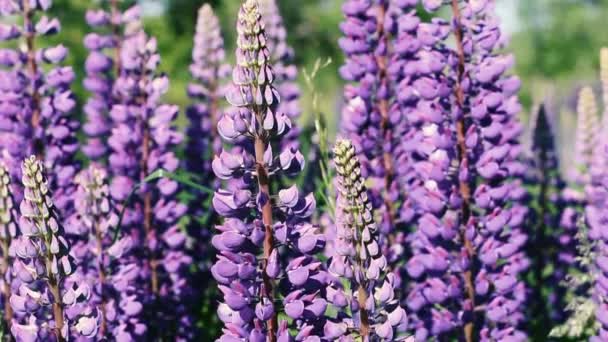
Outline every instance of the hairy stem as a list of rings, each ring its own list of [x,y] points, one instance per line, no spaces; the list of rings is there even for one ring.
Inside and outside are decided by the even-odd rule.
[[[383,160],[385,175],[384,179],[385,183],[383,198],[384,205],[389,219],[389,225],[394,227],[395,215],[391,200],[388,195],[394,178],[394,172],[393,157],[389,151],[383,152]],[[378,104],[378,108],[381,115],[381,130],[385,142],[391,143],[392,138],[392,134],[389,115],[389,102],[387,98],[381,98]],[[388,61],[386,55],[376,55],[376,62],[378,66],[378,72],[381,88],[388,88]],[[377,12],[377,34],[380,40],[384,40],[388,48],[388,39],[387,34],[384,29],[384,25],[386,13],[385,5],[379,5],[379,9]]]
[[[4,327],[9,328],[11,324],[13,317],[13,310],[10,304],[11,289],[10,284],[6,279],[6,274],[7,274],[10,261],[9,247],[10,245],[10,234],[7,227],[5,234],[7,238],[2,240],[2,257],[3,262],[1,263],[0,274],[1,279],[5,279],[3,290],[2,288],[4,299],[4,318],[5,322]]]
[[[118,78],[121,72],[121,37],[120,26],[118,23],[120,16],[120,10],[118,4],[118,0],[111,0],[111,18],[112,33],[114,37],[116,45],[114,49],[114,67],[115,77]]]
[[[274,241],[272,225],[273,220],[272,215],[272,208],[270,200],[270,182],[267,169],[264,165],[264,153],[268,145],[268,141],[257,133],[254,143],[256,163],[256,169],[259,191],[265,201],[262,207],[262,220],[265,230],[265,235],[263,245],[263,269],[262,274],[264,287],[263,292],[263,296],[267,298],[270,303],[274,304],[274,300],[273,285],[272,281],[266,272],[268,261],[274,246]],[[276,332],[278,328],[278,319],[275,311],[268,323],[268,336],[269,342],[276,342]],[[256,112],[257,119],[262,123],[262,114]]]
[[[101,230],[100,225],[100,217],[95,217],[95,232],[97,247],[99,253],[98,260],[99,283],[101,302],[100,306],[101,312],[101,322],[99,330],[100,336],[104,336],[107,329],[107,319],[106,302],[104,296],[104,287],[106,283],[106,276],[104,266],[104,256],[103,239]]]
[[[36,59],[34,19],[34,10],[30,6],[29,1],[23,1],[23,10],[24,26],[26,34],[25,39],[27,54],[26,64],[31,80],[31,94],[32,98],[31,119],[30,123],[35,135],[41,120],[40,103],[41,98],[38,87],[38,67]],[[44,160],[44,145],[39,137],[34,136],[31,147],[33,152],[39,160]]]
[[[457,0],[452,0],[452,7],[455,23],[455,38],[458,57],[458,67],[455,91],[456,95],[457,104],[461,110],[461,115],[457,120],[456,126],[458,153],[460,164],[468,167],[468,158],[467,149],[465,141],[466,128],[464,108],[465,110],[465,100],[462,82],[465,76],[465,56],[463,46],[463,32],[461,26],[461,15]],[[470,260],[475,253],[474,247],[471,241],[466,237],[466,229],[471,213],[471,190],[470,185],[467,180],[459,180],[459,190],[462,198],[461,219],[465,226],[461,231],[461,239]],[[464,326],[464,333],[466,342],[473,342],[475,339],[475,300],[474,277],[472,266],[463,275],[466,293],[470,303],[468,310],[470,315],[470,321],[466,322]]]

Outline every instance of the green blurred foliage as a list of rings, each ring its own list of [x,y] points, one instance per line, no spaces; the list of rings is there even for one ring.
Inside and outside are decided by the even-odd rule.
[[[608,36],[604,31],[605,23],[608,18],[608,0],[518,0],[518,21],[521,25],[513,36],[509,50],[514,52],[517,58],[517,64],[516,71],[525,83],[521,98],[525,105],[530,106],[535,99],[531,98],[540,91],[533,88],[538,84],[545,86],[550,83],[563,95],[568,96],[572,89],[579,82],[596,81],[598,77],[599,61],[599,51],[601,47],[608,46]]]

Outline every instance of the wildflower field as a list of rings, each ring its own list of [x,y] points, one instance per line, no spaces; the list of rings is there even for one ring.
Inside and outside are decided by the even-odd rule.
[[[536,341],[608,341],[608,48],[595,47],[605,39],[584,32],[586,25],[553,27],[560,13],[537,9],[570,0],[515,1],[532,24],[521,32],[537,44],[532,49],[516,39],[513,47],[501,20],[509,0],[335,0],[302,2],[300,18],[292,0],[150,1],[112,0],[0,0],[0,332],[2,341],[216,341],[223,342],[428,341],[503,342]],[[587,25],[594,25],[608,5],[601,0],[583,0],[563,5],[575,22],[580,9],[594,12]],[[569,31],[582,43],[579,51],[560,50],[558,43],[571,42]],[[158,10],[175,32],[159,24]],[[173,57],[171,63],[162,62],[165,53]],[[517,70],[516,56],[525,57]]]

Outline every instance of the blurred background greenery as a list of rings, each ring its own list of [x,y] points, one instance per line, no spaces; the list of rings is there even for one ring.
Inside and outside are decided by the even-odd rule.
[[[497,12],[502,24],[503,30],[511,39],[507,51],[515,54],[517,63],[515,71],[523,81],[521,99],[525,109],[521,114],[524,122],[532,106],[547,97],[551,99],[550,107],[559,115],[562,145],[570,145],[571,128],[574,121],[573,111],[578,87],[583,84],[597,84],[598,57],[600,48],[608,45],[608,35],[604,33],[605,21],[608,16],[608,0],[497,0]],[[278,0],[289,34],[289,42],[295,48],[298,67],[310,70],[317,59],[332,59],[333,63],[316,78],[315,87],[320,96],[319,101],[321,110],[325,113],[331,132],[335,132],[341,97],[341,82],[337,71],[343,59],[337,43],[340,36],[339,24],[342,19],[340,8],[342,0]],[[205,2],[210,3],[220,16],[226,43],[228,58],[232,59],[235,35],[234,24],[240,0],[140,0],[146,12],[145,24],[147,31],[157,37],[163,60],[162,69],[169,74],[172,84],[168,100],[184,107],[188,102],[185,91],[189,78],[188,71],[197,9]],[[88,29],[84,21],[85,10],[100,1],[82,0],[55,0],[53,12],[62,19],[63,33],[56,38],[70,48],[72,62],[80,78],[83,74],[82,67],[87,54],[81,42]],[[309,123],[311,118],[310,94],[304,86],[304,115],[302,120]],[[86,98],[79,81],[75,90],[81,99]],[[299,77],[303,82],[302,71]]]

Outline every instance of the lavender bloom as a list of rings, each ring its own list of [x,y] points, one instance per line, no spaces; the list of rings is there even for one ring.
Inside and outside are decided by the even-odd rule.
[[[464,277],[468,300],[464,304],[464,329],[467,340],[472,340],[478,332],[480,341],[504,340],[513,341],[523,341],[528,338],[520,328],[524,319],[523,313],[526,296],[525,284],[517,279],[530,263],[521,250],[528,237],[522,230],[528,209],[522,204],[526,194],[521,182],[525,167],[519,162],[521,147],[518,142],[522,128],[516,117],[520,107],[517,96],[520,82],[516,77],[505,75],[513,63],[513,57],[500,55],[495,52],[502,44],[500,30],[492,12],[494,7],[493,1],[482,1],[459,4],[454,0],[453,7],[455,14],[454,26],[456,31],[458,63],[454,63],[457,85],[455,91],[455,115],[460,154],[459,180],[463,202],[462,210],[465,229],[462,238],[466,249],[471,274]],[[477,315],[473,309],[484,304],[483,315]]]
[[[132,239],[128,236],[114,242],[114,230],[118,222],[118,215],[110,197],[106,171],[102,168],[93,165],[77,174],[76,181],[78,187],[75,194],[77,214],[73,216],[73,227],[78,227],[77,231],[69,232],[79,238],[72,246],[71,253],[79,267],[76,273],[78,277],[86,282],[91,290],[91,298],[89,302],[99,308],[97,339],[112,338],[129,341],[137,340],[145,334],[147,328],[141,321],[143,310],[140,291],[137,282],[139,272],[130,252],[132,247]],[[73,310],[68,310],[68,315]]]
[[[221,152],[222,144],[221,139],[217,131],[217,123],[222,114],[223,110],[225,88],[231,69],[225,62],[224,42],[221,34],[219,21],[209,4],[205,4],[199,10],[190,70],[193,81],[188,87],[188,95],[193,100],[193,104],[189,106],[186,113],[189,119],[190,123],[187,129],[187,141],[185,152],[187,156],[185,168],[191,173],[199,176],[203,185],[215,189],[219,187],[219,182],[213,175],[211,167],[212,156]],[[193,256],[199,266],[201,279],[197,283],[206,282],[209,278],[208,272],[210,265],[210,246],[207,242],[211,239],[212,232],[204,225],[213,225],[218,223],[217,216],[209,213],[208,210],[203,210],[203,203],[209,199],[209,195],[197,191],[190,203],[189,212],[192,222],[189,228],[189,235],[195,238],[196,244]],[[206,218],[205,222],[200,223],[201,218]]]
[[[585,219],[589,229],[589,237],[594,246],[594,259],[595,265],[593,276],[593,298],[595,302],[595,319],[600,327],[596,335],[589,340],[593,342],[599,342],[608,339],[608,287],[606,286],[608,277],[608,268],[605,263],[608,257],[608,235],[606,232],[606,225],[608,209],[608,189],[606,185],[608,180],[606,170],[593,166],[591,169],[591,183],[586,189],[586,194],[588,199],[588,203],[585,208]],[[604,153],[608,153],[607,145],[604,145]]]
[[[26,325],[22,326],[17,319],[10,330],[17,340],[29,341],[37,339],[49,339],[53,333],[58,341],[65,341],[72,335],[88,337],[93,336],[97,331],[95,310],[80,310],[72,315],[66,315],[68,310],[79,308],[82,302],[87,302],[91,290],[85,282],[68,278],[74,272],[75,267],[69,255],[70,247],[64,235],[63,227],[49,190],[43,163],[32,156],[24,161],[22,168],[24,191],[24,198],[20,206],[21,215],[19,224],[22,235],[19,239],[14,241],[13,247],[18,258],[14,269],[22,284],[11,296],[10,302],[13,309]]]
[[[600,54],[600,76],[602,87],[602,97],[604,105],[599,133],[596,146],[593,153],[593,160],[597,165],[599,167],[608,167],[608,160],[604,152],[603,147],[608,141],[608,48],[602,48]]]
[[[337,317],[325,324],[325,338],[332,340],[351,340],[358,334],[366,341],[387,341],[402,340],[408,324],[406,312],[400,306],[395,286],[395,277],[387,271],[387,261],[380,248],[378,240],[378,231],[373,218],[372,208],[365,185],[365,179],[361,177],[361,166],[351,142],[347,140],[339,140],[334,148],[335,160],[338,182],[338,194],[336,214],[336,226],[335,253],[330,262],[329,271],[337,278],[329,287],[327,291],[328,299],[337,310]],[[349,310],[353,315],[348,315]]]
[[[529,266],[522,250],[527,238],[520,229],[528,210],[523,204],[526,194],[519,180],[525,169],[518,160],[522,151],[517,141],[522,129],[516,118],[519,107],[516,95],[519,88],[519,79],[503,75],[511,65],[510,57],[494,54],[500,43],[500,32],[491,14],[492,5],[488,2],[462,3],[453,0],[453,30],[456,40],[456,51],[448,51],[443,42],[450,31],[442,19],[422,24],[414,18],[402,22],[400,52],[413,54],[401,70],[404,75],[398,95],[412,129],[404,135],[412,172],[406,185],[418,228],[409,238],[414,254],[406,265],[407,274],[417,281],[412,284],[406,303],[413,312],[411,327],[416,330],[416,339],[425,340],[432,336],[443,338],[457,336],[467,341],[522,341],[527,337],[519,328],[523,320],[525,286],[517,277]],[[442,2],[428,0],[423,2],[427,10],[438,10]],[[457,335],[455,328],[461,328],[463,336]],[[452,71],[444,72],[446,63]]]
[[[172,149],[181,142],[182,138],[173,123],[178,113],[177,106],[162,104],[161,99],[168,89],[169,83],[167,76],[157,73],[160,57],[157,52],[156,40],[147,36],[137,25],[132,25],[121,49],[121,74],[114,84],[114,96],[120,100],[113,104],[110,113],[113,124],[108,143],[111,149],[109,160],[109,172],[113,177],[109,188],[114,200],[123,201],[131,189],[153,171],[160,168],[173,173],[178,167],[179,163]],[[142,299],[147,307],[144,311],[151,315],[148,319],[156,322],[154,336],[166,336],[170,338],[188,338],[193,331],[187,307],[190,290],[186,282],[187,268],[192,259],[185,253],[186,235],[178,228],[178,221],[188,209],[175,198],[180,188],[176,181],[162,178],[157,184],[144,186],[132,200],[123,223],[138,250],[133,252],[142,256],[139,275],[146,284],[143,291],[148,295]],[[176,332],[168,327],[178,327]]]
[[[391,1],[377,0],[371,1],[347,0],[342,7],[346,20],[340,25],[344,36],[339,43],[346,56],[346,62],[340,69],[341,77],[348,82],[343,93],[347,104],[342,113],[341,130],[344,136],[352,141],[360,155],[363,176],[370,180],[370,199],[374,209],[382,219],[379,223],[380,243],[393,269],[404,253],[402,246],[404,226],[412,218],[410,206],[402,191],[408,169],[407,158],[402,141],[407,127],[397,89],[403,63],[404,53],[391,51],[399,49],[396,44],[394,49],[389,38],[400,30],[412,30],[408,25],[417,25],[415,14],[416,1]]]
[[[315,256],[323,248],[324,238],[308,221],[315,208],[313,195],[302,195],[295,186],[279,190],[276,195],[270,192],[280,175],[296,175],[304,167],[304,158],[298,150],[287,148],[275,154],[270,142],[279,140],[291,126],[290,117],[277,111],[279,99],[277,91],[273,86],[274,78],[264,27],[256,0],[246,0],[240,9],[237,24],[238,33],[235,68],[233,72],[233,84],[227,93],[227,99],[236,109],[223,115],[218,125],[218,131],[227,142],[240,141],[241,147],[226,151],[215,157],[212,166],[217,177],[228,181],[225,189],[217,190],[212,202],[217,213],[225,218],[224,223],[216,227],[218,233],[211,242],[219,251],[218,259],[211,270],[224,297],[217,312],[224,325],[223,334],[218,341],[248,340],[255,341],[318,340],[322,337],[326,304],[324,297],[326,272]],[[283,302],[282,306],[275,306],[280,297]],[[297,332],[293,338],[290,332]]]
[[[71,118],[76,103],[70,90],[70,85],[74,78],[72,68],[60,66],[67,56],[67,50],[63,45],[53,46],[42,49],[36,49],[37,38],[56,34],[60,28],[59,22],[42,15],[37,23],[33,21],[37,13],[47,11],[51,3],[9,0],[0,15],[19,15],[23,18],[22,27],[8,24],[10,34],[0,36],[0,41],[22,39],[25,47],[21,50],[5,50],[6,54],[0,64],[7,69],[0,70],[0,104],[0,114],[4,123],[0,128],[1,132],[0,147],[2,157],[14,179],[20,178],[20,162],[28,155],[35,154],[44,160],[46,166],[51,170],[50,185],[55,191],[54,200],[58,208],[64,215],[69,216],[73,211],[70,197],[75,188],[72,181],[79,167],[75,161],[74,156],[78,148],[76,133],[80,124]],[[48,72],[43,72],[43,64],[49,64]],[[16,191],[16,199],[21,199],[21,191]]]
[[[469,269],[467,250],[459,234],[462,222],[459,214],[463,201],[459,189],[459,181],[455,166],[458,160],[456,125],[450,112],[452,90],[444,69],[450,55],[445,45],[450,29],[448,22],[438,19],[422,24],[412,11],[400,22],[395,50],[402,61],[398,98],[409,124],[409,132],[404,138],[412,171],[406,183],[410,205],[415,214],[412,219],[419,227],[407,238],[413,254],[405,266],[405,270],[412,281],[405,301],[411,314],[411,326],[415,331],[416,339],[425,340],[432,336],[446,336],[462,325],[462,315],[465,293],[463,276]]]
[[[14,281],[13,266],[15,257],[14,250],[11,249],[12,241],[17,237],[18,229],[16,220],[17,216],[10,187],[10,176],[7,169],[4,165],[0,165],[0,246],[2,253],[2,257],[0,261],[0,288],[2,308],[4,313],[4,323],[3,325],[4,331],[8,331],[8,327],[10,327],[13,317],[13,311],[9,301],[10,299],[13,285],[19,285]]]
[[[90,51],[85,63],[86,76],[83,82],[84,88],[91,94],[84,107],[87,121],[83,129],[88,138],[87,144],[83,147],[83,151],[91,160],[102,160],[108,157],[109,151],[106,142],[112,128],[111,119],[109,113],[114,103],[118,100],[113,92],[114,82],[118,78],[121,68],[120,52],[124,34],[123,30],[133,25],[137,25],[141,10],[138,5],[132,6],[123,13],[118,10],[118,1],[112,1],[109,10],[88,10],[86,14],[86,20],[89,26],[103,33],[90,33],[85,36],[84,43],[86,48]]]
[[[577,126],[575,136],[575,169],[572,170],[574,182],[580,185],[584,185],[588,180],[588,171],[593,160],[593,154],[599,142],[598,137],[600,124],[599,126],[598,111],[596,101],[592,88],[588,87],[584,87],[579,94],[577,109]]]
[[[208,156],[220,153],[222,146],[221,139],[217,132],[217,123],[222,114],[222,107],[225,84],[230,74],[230,67],[225,62],[224,42],[221,33],[220,24],[210,5],[206,4],[199,9],[190,70],[193,81],[188,87],[188,95],[195,103],[188,108],[187,113],[190,123],[187,133],[188,138],[186,152],[188,156],[187,163],[187,170],[206,179],[212,171]]]
[[[259,0],[260,11],[265,25],[267,40],[267,45],[270,55],[270,61],[273,66],[273,70],[275,78],[274,84],[281,100],[277,107],[277,112],[287,115],[292,123],[291,130],[280,140],[281,149],[292,147],[297,150],[299,144],[298,140],[300,133],[300,129],[295,125],[301,114],[301,110],[299,100],[301,92],[297,83],[297,69],[294,64],[295,54],[294,50],[287,43],[287,31],[284,25],[276,0]]]
[[[531,259],[530,273],[534,283],[532,298],[543,298],[543,291],[549,290],[550,296],[547,302],[535,300],[531,304],[530,315],[535,318],[531,322],[536,325],[534,331],[539,331],[539,335],[546,337],[552,322],[560,322],[564,320],[565,300],[565,290],[561,284],[574,260],[568,257],[566,261],[561,256],[571,250],[573,240],[560,238],[571,235],[564,231],[571,228],[571,224],[576,228],[576,221],[568,217],[569,213],[564,212],[565,200],[561,197],[565,184],[561,177],[559,169],[558,153],[555,145],[553,117],[547,111],[543,104],[532,115],[530,124],[532,135],[529,157],[531,169],[527,176],[528,186],[535,188],[530,206],[536,209],[534,220],[535,224],[527,243],[528,253]],[[548,245],[555,246],[561,246],[557,249],[548,249]],[[547,268],[552,267],[552,272],[547,276]],[[562,218],[569,223],[563,224]]]

